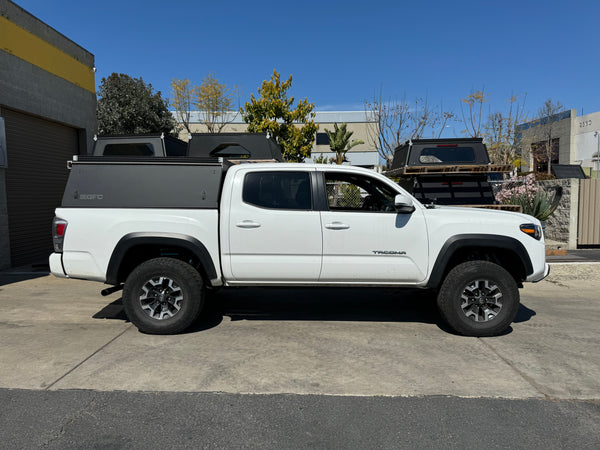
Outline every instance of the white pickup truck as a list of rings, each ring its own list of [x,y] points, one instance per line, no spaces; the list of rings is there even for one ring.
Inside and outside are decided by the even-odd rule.
[[[421,288],[435,291],[442,318],[457,333],[473,336],[497,335],[506,330],[519,310],[519,288],[523,282],[540,282],[548,273],[541,223],[531,216],[503,211],[422,205],[393,181],[371,170],[346,166],[270,163],[232,164],[191,158],[163,158],[139,159],[80,157],[72,166],[61,207],[57,209],[53,229],[55,251],[50,258],[51,271],[55,276],[94,280],[112,285],[107,291],[115,291],[123,286],[123,303],[129,320],[145,333],[169,334],[183,331],[199,317],[207,289],[229,286],[377,286]]]

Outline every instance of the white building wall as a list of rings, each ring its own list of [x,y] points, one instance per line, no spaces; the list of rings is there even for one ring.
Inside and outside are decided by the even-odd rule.
[[[573,126],[574,142],[574,149],[571,154],[571,164],[580,164],[584,167],[588,167],[597,169],[596,164],[592,159],[594,154],[600,151],[600,111],[575,118]]]

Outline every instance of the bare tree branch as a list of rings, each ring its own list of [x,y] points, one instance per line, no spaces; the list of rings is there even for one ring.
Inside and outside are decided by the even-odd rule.
[[[434,135],[434,129],[441,117],[429,104],[427,98],[417,98],[412,106],[406,100],[405,96],[401,99],[384,99],[382,88],[374,95],[373,99],[364,103],[369,122],[367,133],[369,143],[376,147],[380,157],[385,161],[387,166],[391,165],[395,149],[404,142],[410,139],[418,139],[423,137],[430,131]],[[454,116],[449,112],[446,121]]]

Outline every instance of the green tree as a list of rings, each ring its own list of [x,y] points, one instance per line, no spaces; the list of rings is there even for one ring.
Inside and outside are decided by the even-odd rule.
[[[329,157],[323,155],[323,153],[319,153],[321,154],[317,157],[313,157],[313,163],[316,164],[334,164],[336,163],[336,159],[335,157],[327,158]]]
[[[177,119],[184,127],[189,134],[191,134],[190,123],[190,115],[197,87],[192,86],[189,79],[174,79],[171,80],[171,105],[175,110],[175,114]]]
[[[334,131],[324,129],[329,138],[331,150],[336,153],[336,164],[340,165],[344,162],[346,153],[352,148],[357,145],[364,144],[364,140],[352,140],[350,143],[350,139],[353,133],[352,131],[347,131],[347,124],[345,123],[338,127],[338,123],[334,123]]]
[[[97,106],[98,130],[100,134],[136,134],[162,132],[166,134],[176,134],[176,122],[168,108],[168,102],[162,98],[160,91],[155,92],[150,84],[145,83],[141,78],[133,78],[125,74],[112,73],[108,78],[102,78],[98,92],[99,98]]]
[[[225,85],[220,83],[215,77],[213,73],[211,73],[204,78],[200,86],[196,88],[196,104],[198,109],[202,115],[202,121],[207,126],[208,132],[213,133],[221,132],[224,127],[234,119],[227,114],[231,110],[234,102],[233,96],[238,87],[234,86],[233,90]]]
[[[248,125],[248,132],[269,132],[281,146],[284,158],[288,161],[301,162],[311,154],[315,134],[318,128],[314,121],[314,104],[305,99],[298,102],[297,106],[293,109],[294,97],[288,98],[287,93],[292,84],[292,75],[283,84],[278,73],[275,69],[269,81],[264,80],[258,91],[260,96],[257,100],[252,94],[250,102],[246,102],[244,108],[240,109],[243,119]]]

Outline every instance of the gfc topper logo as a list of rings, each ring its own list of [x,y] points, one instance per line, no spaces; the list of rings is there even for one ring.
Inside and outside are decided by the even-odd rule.
[[[79,194],[78,191],[75,191],[74,196],[75,199],[82,200],[102,200],[103,198],[103,194]]]

